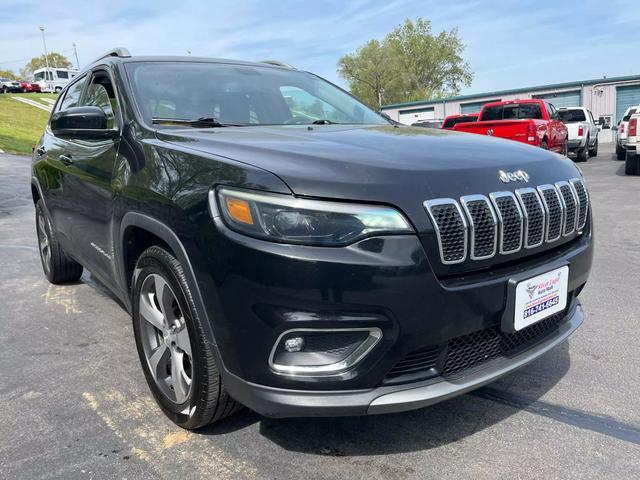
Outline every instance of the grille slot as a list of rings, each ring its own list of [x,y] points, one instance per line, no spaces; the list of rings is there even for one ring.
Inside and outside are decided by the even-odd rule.
[[[568,182],[557,182],[556,186],[560,194],[561,199],[563,203],[565,214],[563,228],[563,235],[567,236],[573,233],[576,229],[577,211],[577,199],[573,191]]]
[[[435,227],[437,237],[442,261],[446,264],[462,263],[466,258],[467,254],[467,222],[457,202],[452,199],[441,199],[432,201],[425,202],[425,207]]]
[[[575,194],[578,201],[578,211],[577,228],[580,232],[584,227],[586,222],[589,204],[588,198],[588,194],[585,187],[583,182],[579,179],[575,178],[570,180],[570,184],[573,188]]]
[[[470,250],[471,254],[471,259],[478,260],[492,257],[496,254],[497,236],[497,219],[491,207],[488,199],[481,195],[474,195],[461,198],[462,205],[469,219],[470,237],[471,246]]]
[[[523,221],[523,215],[519,205],[513,193],[509,192],[498,192],[490,194],[490,197],[495,209],[498,218],[499,230],[499,239],[498,241],[500,254],[508,254],[518,252],[522,247]]]
[[[552,185],[542,185],[537,188],[545,208],[545,212],[547,216],[547,223],[545,237],[546,242],[552,242],[557,240],[561,237],[564,219],[564,211],[559,194],[555,187]]]
[[[449,341],[445,364],[441,374],[445,377],[452,376],[465,370],[481,365],[498,357],[510,355],[540,340],[555,331],[566,315],[566,310],[551,316],[519,331],[514,333],[505,333],[498,327],[493,327],[455,338]]]
[[[545,219],[545,214],[542,202],[539,197],[535,189],[531,188],[517,189],[515,194],[518,198],[525,218],[524,239],[524,246],[528,249],[536,247],[542,244],[544,239]]]

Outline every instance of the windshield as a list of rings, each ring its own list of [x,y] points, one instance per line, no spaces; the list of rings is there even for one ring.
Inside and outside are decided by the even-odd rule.
[[[147,124],[151,124],[153,119],[180,120],[214,119],[221,124],[254,125],[285,125],[323,123],[354,124],[388,124],[387,120],[338,88],[310,73],[280,68],[216,63],[158,62],[133,62],[126,64],[126,70],[134,91],[136,102]]]
[[[584,111],[580,109],[574,110],[560,110],[558,111],[560,118],[560,120],[566,123],[582,122],[587,121]]]

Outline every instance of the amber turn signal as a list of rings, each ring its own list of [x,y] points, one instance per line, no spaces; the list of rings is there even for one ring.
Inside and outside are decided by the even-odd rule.
[[[230,216],[235,220],[239,222],[251,225],[255,224],[254,223],[249,204],[246,200],[230,197],[226,197],[226,204],[227,210]]]

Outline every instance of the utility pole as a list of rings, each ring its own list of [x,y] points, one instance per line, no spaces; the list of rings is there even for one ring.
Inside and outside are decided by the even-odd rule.
[[[50,77],[52,74],[49,69],[48,55],[45,38],[45,34],[44,33],[45,29],[42,25],[39,28],[42,34],[43,45],[45,54],[45,62],[47,70],[45,74],[45,77],[50,90],[51,90],[51,86]]]
[[[74,50],[75,60],[76,58],[77,69],[80,70],[80,68],[77,51],[76,44],[74,41],[72,44]]]

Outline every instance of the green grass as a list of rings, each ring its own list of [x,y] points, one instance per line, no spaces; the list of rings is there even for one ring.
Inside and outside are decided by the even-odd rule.
[[[12,153],[31,154],[33,148],[42,134],[49,118],[49,113],[44,110],[28,105],[12,99],[13,96],[20,96],[37,101],[41,98],[57,98],[56,94],[30,94],[0,94],[0,150]]]

